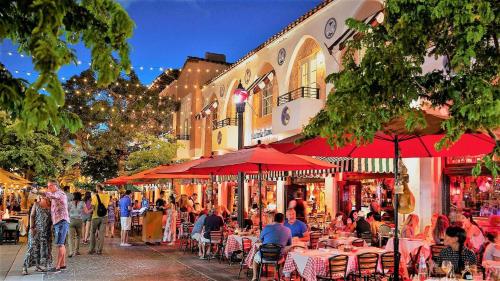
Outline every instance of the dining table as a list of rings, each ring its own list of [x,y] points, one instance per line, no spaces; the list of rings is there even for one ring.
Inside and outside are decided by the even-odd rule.
[[[320,236],[319,242],[326,242],[326,244],[332,247],[337,248],[338,246],[345,245],[351,245],[353,241],[359,239],[359,238],[351,236],[345,237],[339,237],[331,238],[328,236],[322,236],[321,238]],[[366,246],[366,242],[364,242],[364,246]]]
[[[252,244],[252,245],[260,239],[255,235],[249,234],[230,234],[227,239],[226,245],[224,251],[225,257],[229,258],[233,252],[238,251],[243,249],[243,238],[247,238],[251,240]]]
[[[419,247],[422,247],[420,254],[423,254],[426,259],[430,257],[431,253],[430,249],[431,243],[426,240],[422,239],[418,239],[400,238],[399,241],[399,251],[401,254],[401,259],[407,264],[410,260],[410,254],[416,255]],[[390,237],[385,247],[386,251],[394,251],[394,238]]]
[[[288,253],[284,265],[283,273],[287,278],[297,269],[298,274],[307,281],[317,281],[316,276],[321,275],[326,275],[329,267],[328,262],[329,258],[338,255],[347,255],[348,257],[347,274],[355,272],[357,269],[357,255],[367,253],[383,254],[386,250],[375,247],[363,247],[353,247],[352,251],[346,252],[340,249],[336,249],[326,248],[309,250],[297,249]],[[381,265],[379,260],[379,272],[381,269]]]

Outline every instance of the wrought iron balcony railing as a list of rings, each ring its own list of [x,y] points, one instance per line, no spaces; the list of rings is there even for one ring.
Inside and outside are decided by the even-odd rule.
[[[300,87],[278,97],[277,104],[278,106],[289,102],[299,98],[304,98],[319,99],[319,88],[305,87]]]
[[[237,126],[237,118],[226,118],[218,121],[214,121],[212,126],[213,130],[219,129],[220,128],[228,126]]]

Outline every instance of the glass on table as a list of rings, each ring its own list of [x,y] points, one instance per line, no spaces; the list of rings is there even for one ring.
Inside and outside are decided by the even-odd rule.
[[[445,272],[446,276],[446,280],[448,280],[450,273],[451,272],[453,268],[453,263],[452,265],[451,261],[445,260],[443,262],[442,260],[441,269]]]

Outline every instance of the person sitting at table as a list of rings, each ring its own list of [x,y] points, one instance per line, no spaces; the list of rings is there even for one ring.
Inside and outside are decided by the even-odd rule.
[[[500,238],[497,231],[487,236],[492,236],[490,237],[489,238],[490,242],[486,247],[484,252],[483,261],[489,260],[494,261],[500,261]]]
[[[443,261],[449,261],[452,263],[455,273],[461,273],[465,267],[465,263],[470,263],[468,264],[473,265],[477,262],[475,253],[469,249],[465,246],[465,242],[467,238],[466,232],[463,228],[456,226],[452,226],[447,228],[445,235],[444,242],[445,248],[441,251],[437,261],[440,266]]]
[[[337,213],[335,217],[335,220],[331,222],[330,227],[332,229],[337,231],[341,231],[344,230],[345,226],[344,221],[344,214],[340,212],[341,213]]]
[[[134,210],[139,210],[141,208],[138,200],[134,200],[133,209]]]
[[[249,218],[248,212],[246,211],[244,211],[243,214],[243,228],[247,231],[252,228],[253,224],[253,221],[250,219]]]
[[[204,209],[200,211],[199,215],[194,224],[191,234],[191,238],[194,240],[198,241],[199,244],[201,240],[201,235],[205,220],[207,216],[207,211],[208,210]],[[199,251],[198,252],[199,257],[203,257],[202,251],[202,247],[198,247]]]
[[[351,211],[347,220],[346,229],[349,232],[354,232],[356,228],[356,223],[358,216],[358,210],[351,210]]]
[[[206,252],[206,244],[211,242],[210,241],[210,232],[212,231],[216,231],[223,230],[224,226],[224,222],[219,212],[219,208],[213,208],[209,213],[209,214],[205,219],[203,227],[203,232],[202,230],[203,235],[201,238],[202,257],[199,259],[205,259],[208,257],[206,256],[210,254],[210,248]]]
[[[361,237],[361,234],[364,233],[371,233],[371,227],[369,223],[365,220],[365,215],[363,211],[359,211],[357,214],[357,218],[355,230],[357,235],[357,237]]]
[[[280,245],[284,248],[292,244],[292,235],[291,231],[288,227],[284,226],[284,215],[281,213],[276,213],[274,216],[273,223],[267,224],[262,231],[260,235],[260,240],[263,245],[271,243]],[[260,262],[261,261],[260,252],[257,252],[254,257],[253,262],[253,276],[252,281],[256,281]]]
[[[471,221],[471,218],[467,218],[467,216],[461,215],[460,218],[462,225],[463,229],[466,231],[467,237],[465,244],[474,251],[477,253],[485,241],[485,238],[480,228],[475,224]]]
[[[412,239],[416,237],[418,235],[416,234],[419,221],[419,219],[418,215],[414,214],[410,214],[407,218],[403,224],[401,232],[401,238],[408,238]]]
[[[439,215],[436,220],[434,227],[430,232],[431,239],[426,239],[436,244],[441,244],[443,243],[446,230],[449,226],[449,222],[446,216],[442,215]]]
[[[435,227],[437,220],[437,219],[439,216],[439,214],[438,213],[434,213],[431,218],[431,224],[424,227],[424,231],[420,234],[421,237],[419,238],[425,239],[429,241],[432,241],[432,232]]]
[[[292,237],[296,237],[300,238],[300,240],[304,241],[308,241],[310,236],[308,230],[307,225],[303,222],[297,219],[295,210],[293,209],[288,209],[286,213],[287,220],[284,224],[284,226],[290,229]]]
[[[371,223],[370,224],[370,229],[372,234],[372,238],[373,242],[378,242],[378,234],[380,226],[384,224],[381,221],[381,215],[378,213],[373,213],[373,219]]]

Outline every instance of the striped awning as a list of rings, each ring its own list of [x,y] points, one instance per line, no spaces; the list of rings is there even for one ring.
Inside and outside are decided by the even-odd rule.
[[[196,114],[195,118],[197,119],[201,119],[205,117],[218,108],[218,102],[216,99],[205,106],[200,112]]]
[[[394,167],[393,158],[353,158],[353,167],[352,172],[369,173],[394,173]]]
[[[251,94],[255,94],[264,89],[267,84],[271,82],[274,78],[275,74],[274,70],[273,70],[269,72],[260,77],[253,82],[247,89],[247,91]]]

